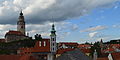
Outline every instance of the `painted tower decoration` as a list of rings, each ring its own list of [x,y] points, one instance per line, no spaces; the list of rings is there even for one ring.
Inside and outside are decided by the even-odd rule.
[[[56,33],[54,24],[53,23],[51,32],[50,37],[50,51],[53,53],[55,53],[57,49],[56,48]]]
[[[17,26],[17,31],[19,31],[25,35],[25,24],[24,17],[22,12],[22,10],[18,19]]]

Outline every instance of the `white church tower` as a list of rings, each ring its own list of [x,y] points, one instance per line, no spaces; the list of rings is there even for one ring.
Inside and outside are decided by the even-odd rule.
[[[51,50],[49,50],[53,53],[55,53],[57,49],[56,48],[56,33],[54,24],[53,23],[51,32],[50,37],[50,46]]]
[[[17,31],[19,31],[25,35],[25,24],[24,17],[22,12],[21,10],[20,15],[18,19],[17,26]]]
[[[53,23],[51,32],[50,37],[50,49],[51,53],[47,55],[49,56],[48,57],[47,56],[48,60],[54,60],[57,48],[56,37],[56,33],[54,24]]]

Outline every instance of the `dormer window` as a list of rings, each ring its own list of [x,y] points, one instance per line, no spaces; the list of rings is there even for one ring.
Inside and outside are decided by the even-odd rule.
[[[44,46],[46,46],[46,41],[44,41]]]
[[[42,45],[40,40],[39,43],[40,48]]]

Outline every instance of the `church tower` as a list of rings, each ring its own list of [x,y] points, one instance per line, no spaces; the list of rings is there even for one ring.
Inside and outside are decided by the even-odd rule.
[[[25,32],[25,24],[24,17],[22,12],[21,10],[20,15],[18,19],[17,26],[17,31],[19,31],[25,35],[26,35]]]
[[[56,46],[56,32],[54,24],[53,23],[52,28],[50,36],[50,44],[51,52],[54,53],[55,53],[57,49]]]

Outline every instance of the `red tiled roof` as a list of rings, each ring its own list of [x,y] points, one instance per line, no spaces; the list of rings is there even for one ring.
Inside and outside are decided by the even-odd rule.
[[[20,58],[20,56],[16,55],[0,55],[0,60],[19,60]]]
[[[109,60],[108,57],[103,57],[105,58],[97,58],[97,60]]]
[[[82,52],[86,53],[90,53],[93,52],[89,49],[80,49]]]
[[[9,34],[20,35],[24,35],[19,31],[10,31],[6,33],[6,35]]]
[[[20,56],[22,57],[18,60],[37,60],[35,57],[31,56],[30,56],[26,54],[27,55]]]
[[[0,55],[0,60],[37,60],[35,57],[27,55],[21,55],[23,56],[17,55]]]
[[[68,51],[73,51],[75,49],[69,48],[64,48],[66,49],[62,48],[57,50],[57,54],[62,54]]]
[[[78,46],[78,43],[72,42],[60,42],[59,45],[60,46],[63,44],[70,46]]]
[[[113,58],[113,60],[120,60],[120,52],[118,53],[111,53],[111,54]]]
[[[91,45],[84,44],[80,44],[79,43],[78,48],[85,47],[91,47]]]
[[[110,47],[114,47],[112,46],[116,47],[120,47],[120,44],[110,44]]]
[[[114,48],[111,48],[103,50],[103,52],[109,51],[110,52],[115,51],[115,49]]]

